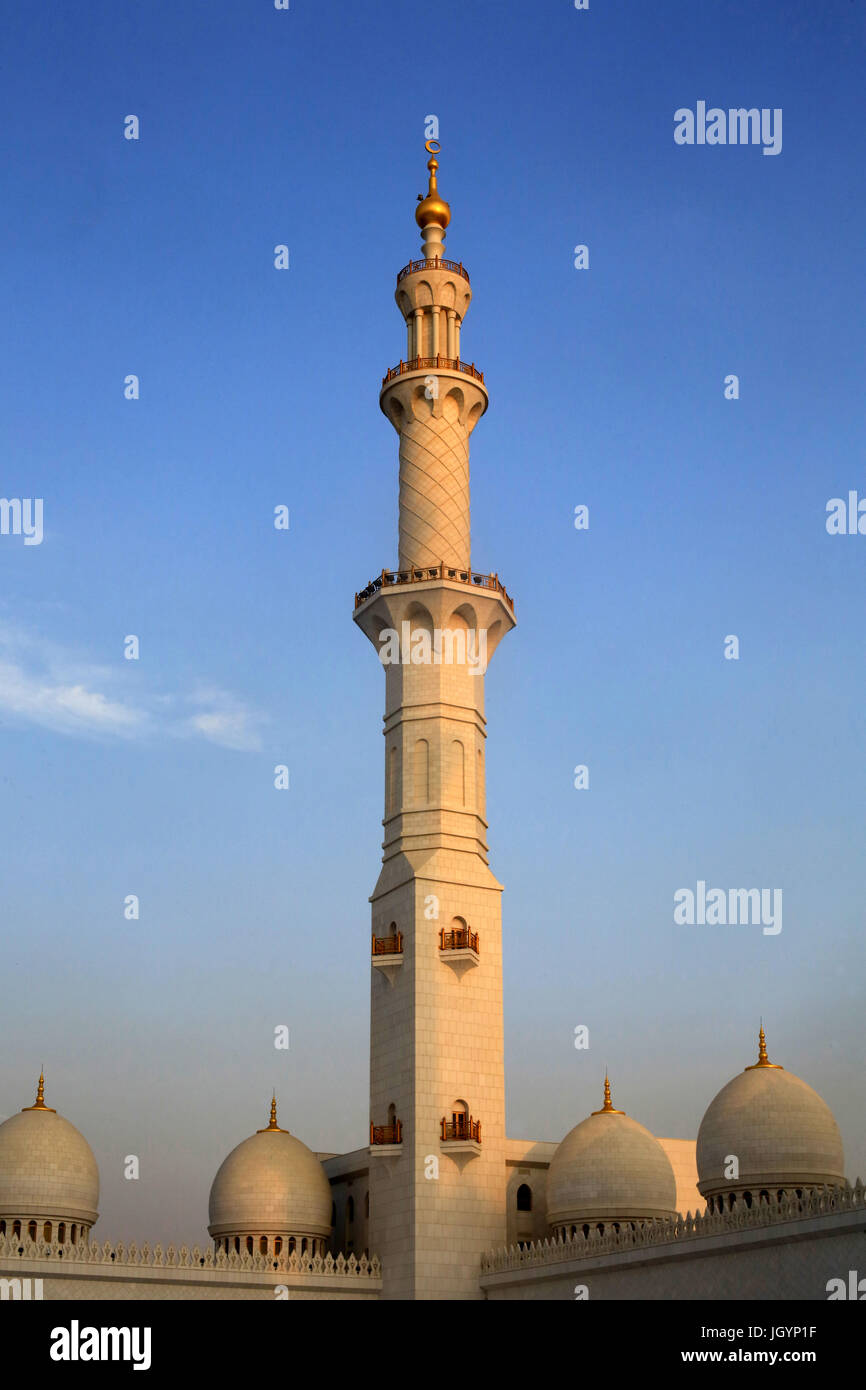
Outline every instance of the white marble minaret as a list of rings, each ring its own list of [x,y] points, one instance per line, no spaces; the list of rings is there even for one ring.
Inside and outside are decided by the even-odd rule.
[[[379,403],[400,438],[399,568],[385,571],[356,597],[355,620],[377,649],[386,671],[384,840],[382,869],[372,897],[371,1106],[369,1247],[383,1259],[386,1298],[477,1298],[480,1254],[505,1242],[505,1138],[500,885],[488,867],[485,774],[484,669],[498,642],[514,626],[513,605],[496,575],[474,573],[470,559],[469,435],[489,404],[481,372],[460,360],[460,333],[472,294],[466,270],[443,255],[450,208],[437,191],[435,156],[430,158],[429,191],[415,212],[423,237],[423,258],[407,265],[397,276],[396,300],[407,326],[406,358],[384,378]]]

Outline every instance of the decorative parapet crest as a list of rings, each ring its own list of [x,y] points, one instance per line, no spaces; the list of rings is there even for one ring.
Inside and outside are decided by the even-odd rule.
[[[822,1187],[805,1190],[802,1197],[770,1195],[749,1207],[739,1204],[725,1213],[708,1212],[649,1222],[635,1230],[607,1228],[603,1234],[593,1230],[587,1236],[581,1231],[564,1240],[552,1238],[530,1243],[522,1249],[513,1246],[489,1252],[481,1258],[481,1275],[560,1263],[576,1259],[643,1248],[778,1224],[789,1221],[842,1212],[866,1209],[866,1188],[859,1178],[853,1186]]]
[[[40,1260],[136,1269],[194,1269],[278,1273],[346,1278],[381,1279],[381,1262],[377,1256],[324,1256],[293,1253],[278,1256],[221,1251],[217,1254],[210,1245],[204,1252],[197,1246],[168,1247],[165,1252],[159,1243],[151,1249],[147,1243],[139,1248],[133,1241],[126,1247],[123,1242],[84,1243],[32,1241],[29,1237],[18,1237],[8,1234],[0,1237],[0,1260],[21,1259],[27,1261]]]

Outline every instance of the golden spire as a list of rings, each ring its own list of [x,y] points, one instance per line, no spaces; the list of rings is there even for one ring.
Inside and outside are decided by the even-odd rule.
[[[604,1104],[602,1109],[597,1111],[591,1112],[593,1115],[600,1114],[615,1114],[622,1115],[626,1112],[614,1108],[612,1104],[609,1079],[606,1072],[604,1087]]]
[[[785,1069],[779,1064],[775,1064],[769,1061],[766,1045],[765,1033],[761,1022],[759,1034],[759,1048],[758,1061],[754,1064],[743,1069],[748,1070],[760,1068],[764,1068]]]
[[[55,1109],[46,1105],[44,1099],[44,1072],[41,1070],[37,1088],[36,1102],[31,1107],[22,1107],[22,1114],[26,1111],[39,1110],[51,1113],[56,1113]]]
[[[439,166],[435,154],[442,151],[438,140],[427,140],[425,147],[431,156],[427,164],[429,175],[428,191],[426,197],[418,196],[419,205],[416,209],[415,216],[418,226],[423,229],[429,224],[435,224],[444,230],[449,224],[451,216],[450,205],[439,195],[436,173]]]
[[[288,1132],[281,1129],[277,1122],[277,1109],[275,1095],[275,1091],[273,1097],[271,1104],[270,1117],[270,1121],[266,1129],[258,1130],[257,1133],[270,1132]]]

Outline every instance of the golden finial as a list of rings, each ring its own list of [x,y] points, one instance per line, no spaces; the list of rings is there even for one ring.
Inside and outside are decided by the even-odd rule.
[[[444,230],[449,225],[451,214],[449,204],[439,195],[436,173],[439,166],[435,156],[442,150],[438,140],[428,140],[424,146],[431,156],[427,164],[429,175],[428,191],[426,197],[419,194],[415,216],[418,226],[422,229],[432,222]]]
[[[277,1122],[277,1108],[275,1095],[275,1091],[273,1097],[271,1104],[270,1115],[270,1121],[266,1129],[258,1130],[257,1133],[270,1132],[288,1132],[281,1129]]]
[[[36,1100],[33,1106],[22,1108],[22,1114],[26,1111],[39,1110],[51,1113],[56,1113],[55,1109],[46,1105],[44,1099],[44,1069],[41,1069],[37,1089]]]
[[[775,1064],[769,1061],[766,1045],[765,1033],[761,1022],[759,1034],[759,1050],[758,1061],[754,1064],[743,1069],[748,1070],[760,1068],[764,1068],[785,1069],[779,1064]]]
[[[604,1104],[602,1109],[591,1113],[594,1115],[599,1114],[625,1114],[625,1112],[614,1108],[612,1104],[609,1079],[606,1072],[604,1087]]]

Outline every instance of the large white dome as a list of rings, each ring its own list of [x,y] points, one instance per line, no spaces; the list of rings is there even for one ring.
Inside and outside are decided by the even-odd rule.
[[[750,1191],[756,1196],[761,1192],[845,1183],[842,1139],[832,1112],[820,1096],[804,1081],[768,1060],[763,1030],[760,1035],[759,1061],[734,1078],[714,1098],[703,1117],[697,1140],[698,1191],[709,1198]],[[738,1162],[738,1176],[734,1178],[725,1175],[733,1156]]]
[[[40,1077],[36,1104],[0,1123],[0,1218],[75,1223],[90,1227],[98,1217],[99,1175],[96,1160],[85,1138],[72,1124],[44,1103],[44,1079]]]
[[[661,1144],[645,1127],[611,1106],[609,1084],[605,1082],[605,1108],[589,1116],[564,1137],[551,1161],[547,1179],[547,1218],[552,1229],[587,1223],[635,1221],[666,1218],[676,1215],[676,1183],[672,1166]]]
[[[219,1168],[211,1188],[209,1207],[209,1233],[214,1238],[239,1235],[307,1236],[327,1239],[331,1231],[332,1193],[324,1169],[311,1150],[292,1134],[276,1126],[276,1107],[273,1103],[270,1126],[246,1139],[230,1153]]]

